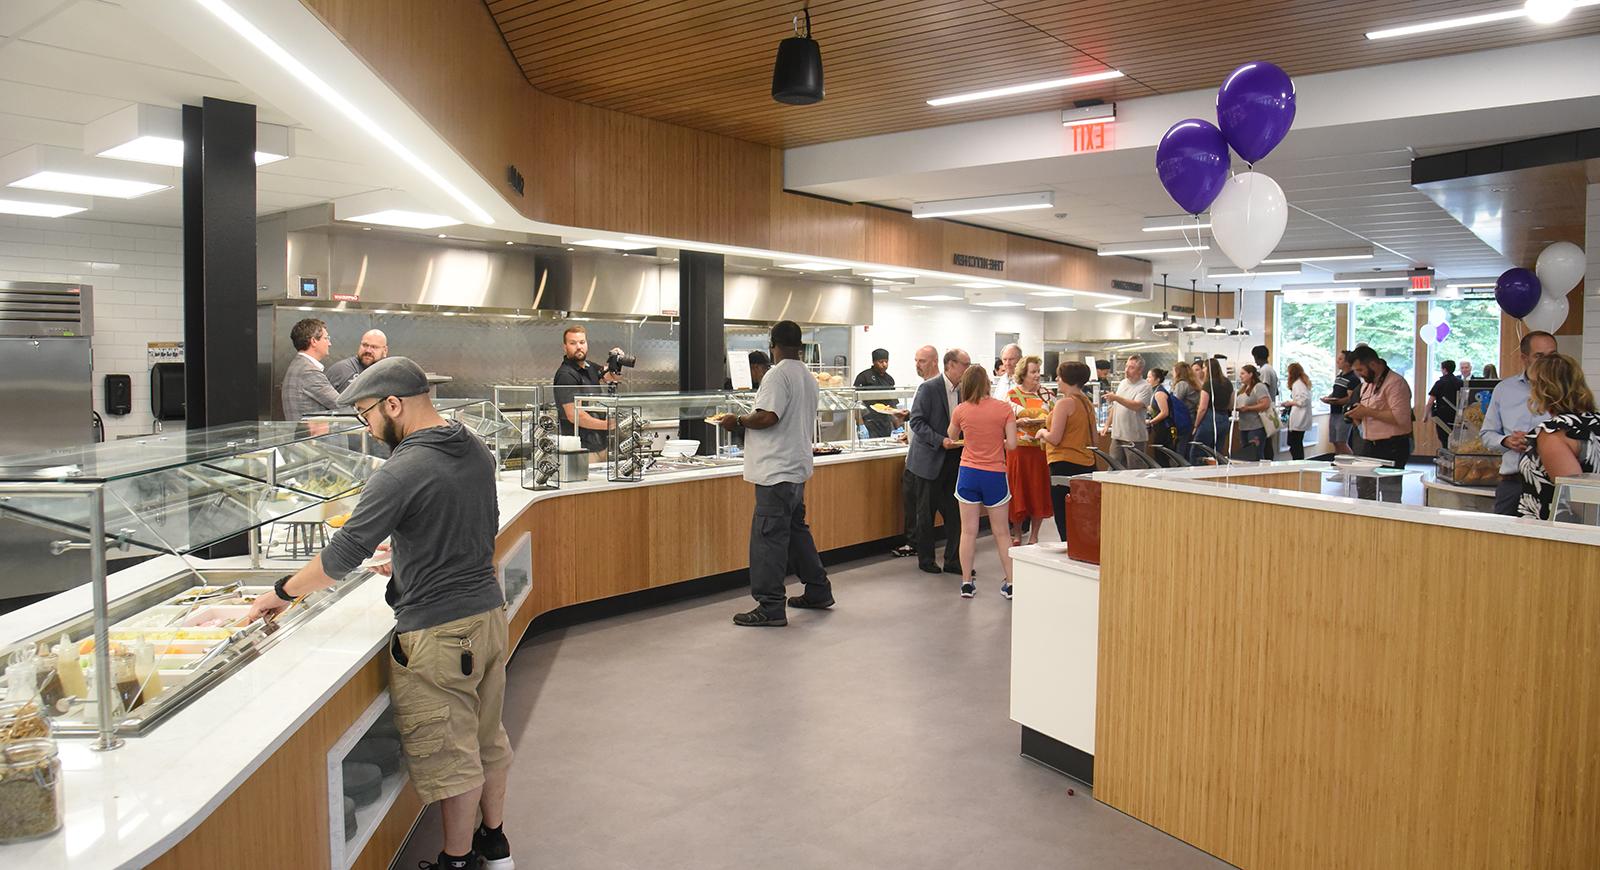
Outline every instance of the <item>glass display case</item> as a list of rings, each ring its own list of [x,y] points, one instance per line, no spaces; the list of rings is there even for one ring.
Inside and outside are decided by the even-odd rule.
[[[440,400],[436,406],[440,414],[446,419],[459,422],[479,437],[496,457],[499,470],[521,470],[527,459],[521,426],[502,411],[498,401],[462,399]]]
[[[252,601],[290,571],[263,567],[264,530],[341,524],[331,511],[346,511],[383,460],[362,451],[372,444],[352,417],[348,422],[257,422],[0,458],[0,514],[61,536],[50,545],[53,553],[89,550],[90,608],[23,635],[0,636],[9,699],[33,703],[49,717],[56,735],[97,735],[95,749],[114,749],[124,735],[142,735],[336,601],[371,574],[363,568],[333,588],[304,596],[274,620],[241,625]],[[126,570],[149,572],[152,582],[113,598],[107,586],[106,557],[110,550],[138,550],[167,558]],[[193,557],[213,546],[251,554],[247,567],[215,568],[198,563]]]
[[[1600,474],[1587,473],[1566,477],[1560,477],[1555,480],[1556,488],[1551,509],[1551,521],[1582,524],[1592,526],[1600,526]]]
[[[754,410],[754,392],[740,391],[696,393],[625,393],[579,396],[575,405],[586,413],[608,421],[607,475],[610,480],[638,480],[651,471],[679,471],[699,467],[714,467],[741,461],[738,438],[715,424],[724,413],[748,414]],[[682,421],[698,421],[705,424],[703,440],[678,438]]]
[[[867,425],[868,415],[877,415],[883,418],[891,430],[887,436],[872,436],[869,431],[859,437],[856,445],[857,449],[883,449],[902,446],[906,443],[905,430],[911,405],[916,393],[916,386],[898,387],[880,388],[856,388],[857,412],[861,417],[857,430],[870,429]]]
[[[1458,413],[1446,443],[1436,455],[1437,478],[1455,485],[1468,486],[1495,486],[1499,480],[1502,455],[1488,450],[1483,444],[1481,430],[1485,415],[1494,387],[1500,382],[1496,379],[1473,378],[1465,384],[1457,401]]]

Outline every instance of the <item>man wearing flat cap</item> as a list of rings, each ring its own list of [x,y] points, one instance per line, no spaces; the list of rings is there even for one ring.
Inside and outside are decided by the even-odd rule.
[[[501,827],[511,749],[502,721],[508,624],[492,557],[498,525],[495,458],[477,436],[457,422],[444,420],[433,407],[424,370],[407,357],[390,357],[371,364],[338,396],[392,452],[367,482],[351,518],[309,564],[254,600],[248,620],[279,612],[297,598],[329,586],[355,571],[369,556],[392,548],[392,564],[373,569],[389,577],[386,599],[395,612],[396,626],[389,645],[389,691],[412,783],[424,803],[441,801],[445,843],[438,867],[510,868],[509,846]]]
[[[858,374],[853,384],[857,388],[894,388],[895,379],[888,373],[889,353],[886,349],[879,348],[872,351],[872,366]],[[869,437],[878,438],[888,437],[893,432],[894,424],[893,419],[888,415],[871,410],[871,404],[886,404],[894,407],[894,401],[880,399],[863,402],[862,421],[868,432]]]

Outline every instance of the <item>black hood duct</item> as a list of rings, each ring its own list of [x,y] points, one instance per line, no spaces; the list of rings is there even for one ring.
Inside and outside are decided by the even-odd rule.
[[[805,25],[803,35],[800,26],[801,16],[796,16],[794,24],[796,35],[781,41],[774,64],[771,93],[774,100],[788,105],[810,105],[821,101],[824,97],[823,65],[819,45],[812,37],[808,8],[802,11]]]

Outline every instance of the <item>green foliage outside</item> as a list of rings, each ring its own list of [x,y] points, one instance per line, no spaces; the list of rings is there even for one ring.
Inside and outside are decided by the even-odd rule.
[[[1429,383],[1437,377],[1439,361],[1454,360],[1459,364],[1462,360],[1471,361],[1474,377],[1482,376],[1486,364],[1493,363],[1498,364],[1501,320],[1498,305],[1491,299],[1437,301],[1433,305],[1444,310],[1452,333],[1433,349]]]
[[[1290,363],[1299,362],[1312,380],[1312,397],[1316,398],[1329,394],[1335,374],[1336,306],[1328,303],[1299,303],[1281,302],[1277,307],[1278,321],[1275,332],[1274,364],[1286,388],[1283,398],[1287,399],[1287,371]],[[1315,410],[1322,411],[1327,407],[1318,403]]]
[[[1418,338],[1418,327],[1416,323],[1416,303],[1373,301],[1361,301],[1353,305],[1353,345],[1364,343],[1373,348],[1392,370],[1400,374],[1411,384],[1414,394],[1418,386],[1415,370],[1414,348]]]

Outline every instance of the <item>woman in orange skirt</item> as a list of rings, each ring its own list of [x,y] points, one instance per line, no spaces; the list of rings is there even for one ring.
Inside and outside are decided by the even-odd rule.
[[[1039,434],[1048,421],[1051,404],[1040,391],[1042,360],[1037,356],[1026,356],[1017,364],[1017,386],[1010,390],[1008,397],[1018,422],[1018,447],[1007,455],[1007,477],[1012,496],[1009,519],[1018,536],[1013,538],[1012,545],[1021,545],[1021,534],[1028,533],[1028,544],[1037,544],[1044,520],[1053,517],[1048,464]]]

